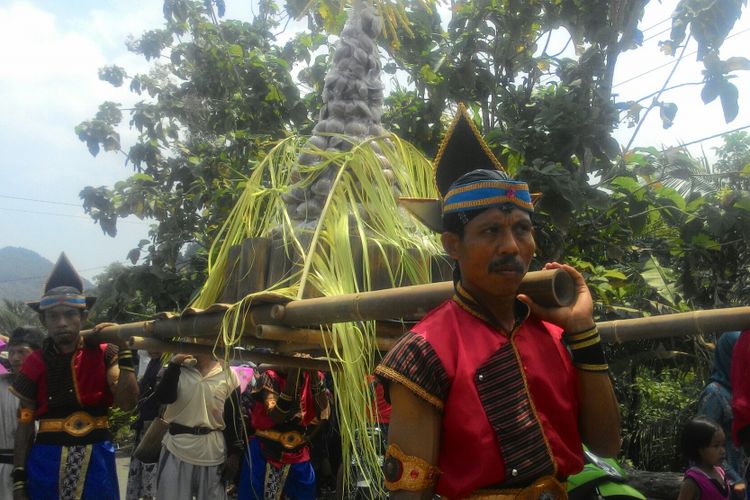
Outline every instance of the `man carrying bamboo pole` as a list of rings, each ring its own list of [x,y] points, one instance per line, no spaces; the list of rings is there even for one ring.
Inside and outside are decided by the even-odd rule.
[[[48,335],[41,348],[26,359],[10,390],[20,398],[19,424],[16,433],[13,479],[15,499],[36,498],[82,499],[119,498],[114,449],[108,425],[108,411],[113,404],[127,411],[136,405],[138,394],[131,353],[123,344],[118,355],[118,346],[109,344],[87,345],[80,336],[81,325],[96,298],[84,296],[82,279],[62,253],[46,282],[43,298],[28,305],[38,312]],[[35,438],[35,420],[39,421]]]
[[[442,210],[431,209],[425,200],[410,207],[423,222],[442,233],[443,247],[456,264],[455,295],[431,312],[391,350],[376,371],[389,387],[392,410],[384,472],[392,498],[431,498],[434,492],[448,498],[566,498],[564,480],[583,467],[582,442],[603,457],[616,455],[620,445],[618,408],[594,320],[592,298],[582,276],[574,268],[556,263],[546,264],[545,269],[563,268],[576,282],[576,301],[568,307],[544,308],[516,292],[534,254],[533,202],[525,183],[509,180],[479,134],[462,106],[437,155],[435,177],[442,199]]]

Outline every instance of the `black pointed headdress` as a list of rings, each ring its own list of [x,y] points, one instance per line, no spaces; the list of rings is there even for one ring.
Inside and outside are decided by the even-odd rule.
[[[433,163],[434,167],[434,178],[440,199],[400,198],[399,203],[427,226],[437,232],[443,232],[442,216],[448,213],[479,209],[506,203],[514,204],[524,210],[531,212],[537,196],[529,193],[526,183],[503,178],[491,174],[505,170],[481,136],[463,104],[459,104],[459,109],[445,136]],[[487,175],[466,176],[470,172],[484,173]],[[457,183],[462,177],[465,181]]]
[[[60,305],[83,309],[90,309],[96,301],[96,297],[88,297],[83,294],[83,281],[63,251],[63,253],[61,253],[46,282],[41,300],[37,302],[32,302],[26,303],[37,312],[41,312],[52,307]]]

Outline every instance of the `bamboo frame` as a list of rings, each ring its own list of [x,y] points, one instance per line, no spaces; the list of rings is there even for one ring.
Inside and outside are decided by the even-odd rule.
[[[225,347],[204,345],[187,342],[167,341],[154,338],[132,337],[128,340],[128,344],[131,349],[140,349],[159,352],[182,353],[194,355],[209,354],[222,358],[229,354],[231,359],[252,362],[256,364],[270,364],[284,366],[306,370],[330,371],[338,366],[336,362],[325,359],[285,356],[269,353],[262,353],[239,348],[226,349]]]

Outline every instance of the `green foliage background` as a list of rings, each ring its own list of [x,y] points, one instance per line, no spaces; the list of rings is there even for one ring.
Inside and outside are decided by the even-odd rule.
[[[381,2],[377,4],[387,21],[381,49],[385,72],[398,77],[385,101],[384,126],[432,158],[457,102],[467,103],[495,153],[512,173],[530,182],[532,190],[544,193],[537,213],[538,266],[549,260],[566,260],[583,271],[596,299],[596,319],[603,320],[746,304],[750,290],[750,139],[742,132],[726,137],[714,166],[679,149],[623,148],[611,136],[621,120],[636,127],[649,111],[658,109],[665,128],[680,116],[676,105],[667,101],[667,87],[638,101],[619,102],[612,92],[612,79],[619,54],[637,48],[644,37],[638,26],[647,0],[594,1],[558,0],[500,0],[456,3],[449,13],[428,2]],[[142,98],[131,110],[112,102],[102,103],[96,115],[78,125],[75,132],[91,153],[116,152],[125,156],[133,174],[113,186],[85,187],[80,194],[85,208],[107,234],[116,235],[118,219],[132,214],[154,222],[149,239],[139,242],[129,255],[134,266],[110,268],[100,279],[99,320],[127,322],[160,310],[180,310],[203,284],[211,244],[254,170],[276,143],[294,133],[310,133],[322,103],[320,97],[338,31],[346,18],[345,3],[261,0],[251,22],[223,19],[223,1],[164,0],[164,26],[129,42],[129,50],[154,63],[149,73],[133,74],[118,66],[103,67],[99,77]],[[609,348],[624,418],[625,454],[639,466],[655,469],[674,467],[672,442],[652,439],[669,426],[676,432],[709,371],[711,340],[676,337],[664,342],[634,342]],[[727,122],[736,117],[738,92],[730,81],[733,73],[750,67],[745,57],[718,58],[721,43],[741,13],[742,1],[682,0],[675,11],[672,32],[661,48],[674,56],[692,36],[705,67],[703,102],[720,99]],[[561,27],[568,31],[575,58],[547,52],[551,31]],[[308,27],[279,44],[277,36],[292,16],[304,20]],[[133,145],[121,144],[118,130],[125,119],[140,135]]]

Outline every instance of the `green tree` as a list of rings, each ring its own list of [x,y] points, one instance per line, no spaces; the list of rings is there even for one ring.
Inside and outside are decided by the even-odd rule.
[[[16,301],[4,299],[0,305],[0,334],[7,336],[17,327],[29,325],[42,328],[39,319],[38,314],[22,301]]]
[[[621,120],[640,124],[650,110],[658,109],[665,126],[678,118],[676,106],[668,101],[668,80],[660,91],[633,102],[619,102],[612,94],[612,78],[621,52],[638,49],[643,36],[638,27],[647,0],[577,2],[573,0],[503,0],[496,2],[456,3],[448,14],[427,2],[377,2],[388,38],[380,43],[384,71],[397,77],[394,90],[384,98],[382,125],[433,157],[452,107],[461,100],[474,111],[477,124],[510,172],[523,178],[543,195],[537,214],[538,263],[564,258],[582,269],[595,295],[598,319],[613,319],[734,304],[746,299],[748,287],[748,235],[747,140],[733,136],[711,167],[678,150],[621,148],[611,134]],[[116,86],[127,85],[143,99],[128,111],[115,103],[103,103],[95,117],[78,125],[77,134],[91,152],[120,151],[135,173],[113,187],[85,187],[81,194],[86,209],[107,234],[115,234],[117,219],[131,214],[154,221],[149,240],[141,241],[130,255],[135,267],[109,269],[100,281],[102,316],[127,320],[153,311],[182,308],[205,277],[208,249],[249,175],[274,142],[296,132],[325,138],[319,126],[336,114],[323,94],[332,67],[341,75],[358,75],[357,59],[338,60],[328,44],[344,25],[346,3],[263,1],[250,23],[223,19],[221,1],[165,0],[165,26],[130,42],[129,49],[155,63],[149,73],[130,75],[125,68],[104,67],[99,76]],[[740,1],[682,0],[675,13],[672,33],[662,46],[670,54],[684,54],[688,30],[697,43],[706,68],[702,98],[706,102],[719,97],[728,122],[736,113],[737,90],[729,82],[733,72],[747,68],[746,58],[718,59],[718,48],[744,7]],[[640,342],[612,348],[619,393],[629,415],[638,415],[641,404],[658,405],[659,398],[644,397],[646,391],[658,386],[661,369],[694,369],[696,386],[706,369],[705,346],[674,338],[668,342]],[[548,49],[553,30],[566,30],[575,54],[553,54]],[[126,113],[140,137],[132,147],[121,146],[117,128]],[[292,17],[301,17],[309,26],[282,45],[275,38]],[[380,112],[376,98],[368,103],[370,116]]]

